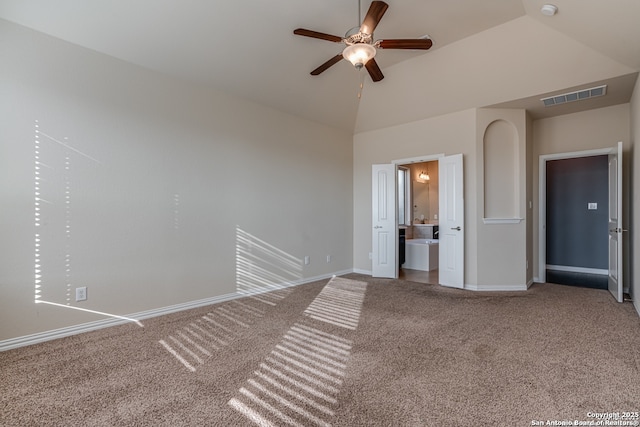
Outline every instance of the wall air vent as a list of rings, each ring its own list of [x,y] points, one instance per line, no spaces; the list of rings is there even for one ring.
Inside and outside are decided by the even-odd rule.
[[[606,93],[607,85],[600,86],[588,89],[584,89],[577,91],[549,97],[540,99],[546,107],[563,104],[569,102],[585,100],[591,98],[605,95]]]

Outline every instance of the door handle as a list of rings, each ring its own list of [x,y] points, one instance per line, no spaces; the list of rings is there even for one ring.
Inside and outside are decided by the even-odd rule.
[[[626,232],[629,230],[625,229],[619,228],[613,228],[615,229],[610,229],[609,232],[616,233]]]
[[[383,228],[382,226],[374,226],[374,229],[378,229]]]
[[[451,230],[461,231],[459,230],[461,230],[461,227],[459,226],[455,227],[452,227]]]

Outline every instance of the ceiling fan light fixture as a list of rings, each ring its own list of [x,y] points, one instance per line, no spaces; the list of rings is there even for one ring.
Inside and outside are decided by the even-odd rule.
[[[360,69],[370,60],[376,55],[376,51],[375,47],[369,44],[363,43],[358,43],[351,45],[347,46],[343,51],[343,57],[350,62],[356,69]]]

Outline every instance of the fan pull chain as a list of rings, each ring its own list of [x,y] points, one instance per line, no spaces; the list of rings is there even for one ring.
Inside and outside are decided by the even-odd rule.
[[[359,82],[357,97],[359,101],[360,101],[362,94],[362,93],[364,82],[365,75],[364,70],[364,66],[363,68],[359,70],[360,78],[360,84]]]

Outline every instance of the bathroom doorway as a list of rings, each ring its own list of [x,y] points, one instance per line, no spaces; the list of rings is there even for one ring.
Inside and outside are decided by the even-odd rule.
[[[398,277],[404,280],[428,284],[439,284],[438,263],[438,243],[432,243],[439,238],[438,222],[439,206],[439,180],[438,159],[425,159],[404,164],[398,164],[398,212],[400,235],[404,231],[404,239],[401,238],[401,246],[400,251],[404,254],[400,258]]]
[[[423,227],[433,226],[432,236],[437,236],[434,240],[424,244],[437,244],[437,251],[433,247],[434,260],[418,257],[419,262],[427,262],[438,269],[438,284],[443,286],[464,289],[465,257],[464,258],[465,226],[463,187],[464,174],[463,167],[463,153],[448,155],[441,154],[409,159],[395,160],[388,164],[372,164],[372,251],[370,255],[372,262],[372,277],[389,278],[398,278],[400,269],[399,256],[400,231],[404,235],[408,227],[401,231],[398,221],[398,166],[438,160],[438,205],[437,220],[429,220],[425,214],[428,224],[421,223]],[[410,224],[409,233],[413,238],[413,229],[417,224]]]

